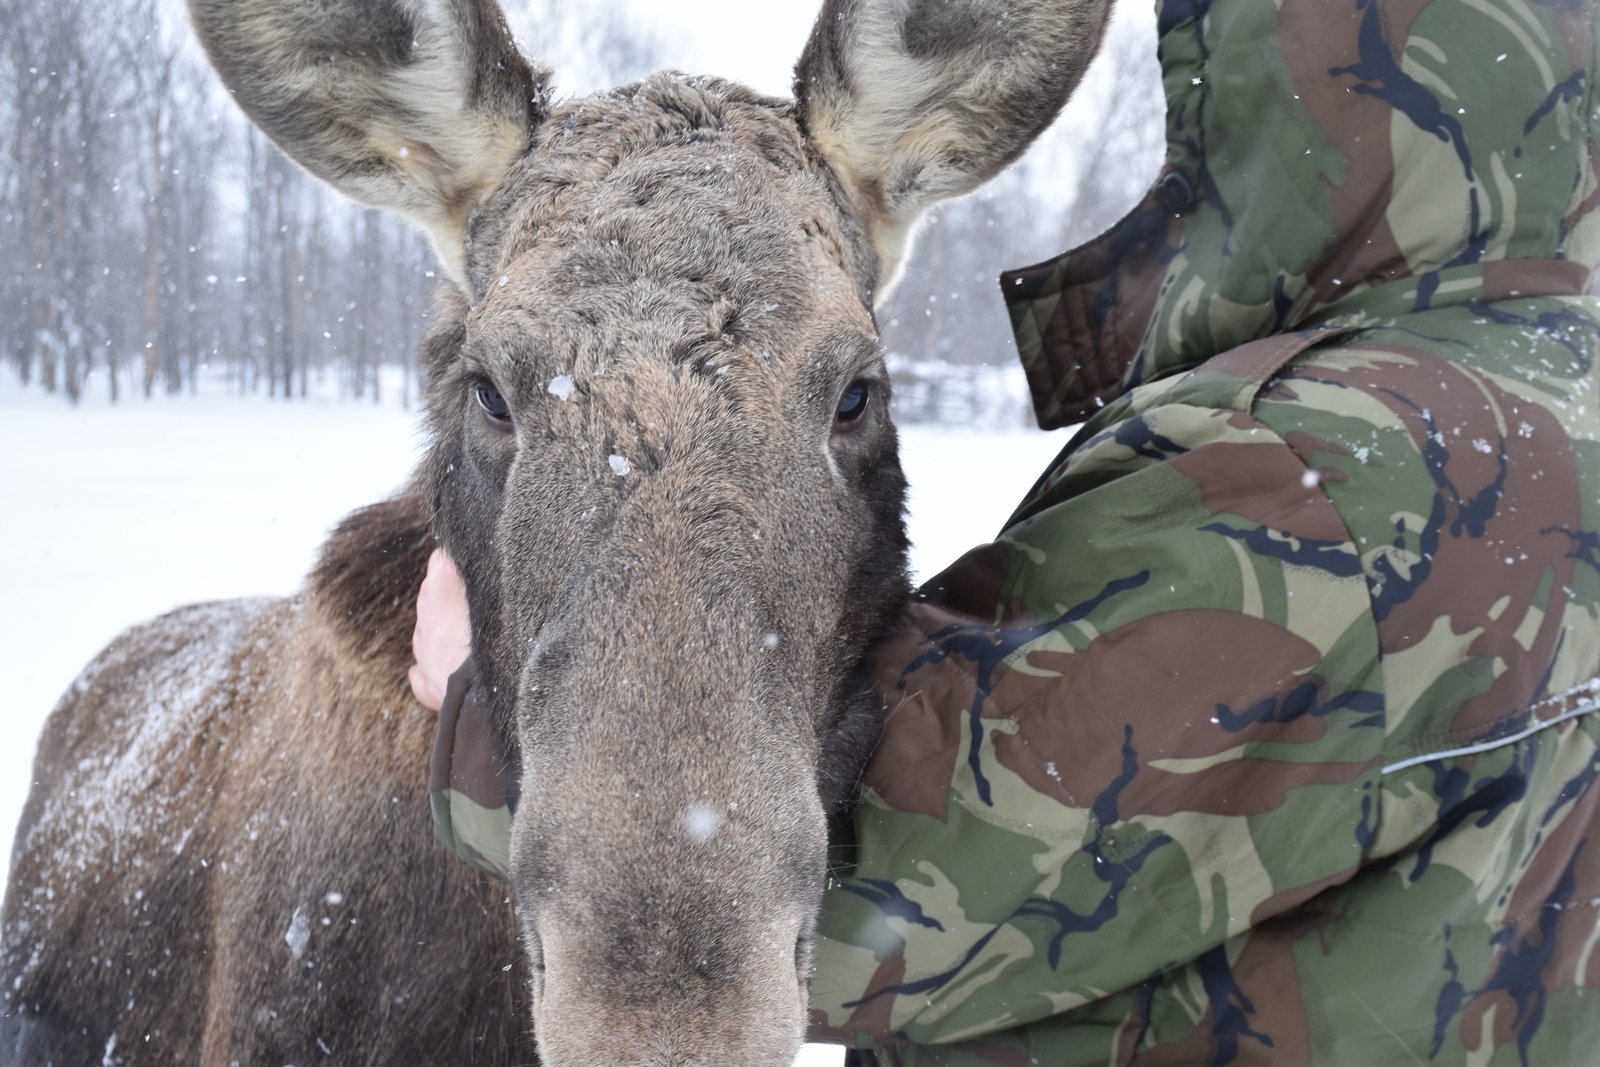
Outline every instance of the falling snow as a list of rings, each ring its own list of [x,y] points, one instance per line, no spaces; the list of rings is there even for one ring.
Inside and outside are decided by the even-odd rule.
[[[691,840],[702,843],[709,841],[716,836],[723,822],[723,815],[708,803],[696,802],[686,811],[683,820],[684,831]]]
[[[303,957],[310,938],[309,922],[306,915],[302,909],[297,907],[293,912],[289,926],[285,934],[284,939],[295,959],[299,960]]]

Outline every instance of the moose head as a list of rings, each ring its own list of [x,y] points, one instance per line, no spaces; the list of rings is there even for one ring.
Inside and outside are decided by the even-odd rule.
[[[509,872],[533,977],[534,1023],[542,1059],[550,1065],[790,1064],[804,1036],[811,935],[824,884],[829,816],[846,806],[883,714],[862,663],[869,646],[897,626],[907,598],[902,475],[873,307],[894,282],[922,212],[991,178],[1053,120],[1099,45],[1108,4],[1095,0],[827,0],[796,70],[794,100],[767,98],[724,80],[665,73],[583,99],[553,103],[548,72],[519,53],[493,0],[191,0],[192,19],[214,64],[248,116],[292,158],[357,201],[402,212],[430,235],[449,278],[425,353],[431,444],[418,486],[467,585],[480,694],[521,783]]]

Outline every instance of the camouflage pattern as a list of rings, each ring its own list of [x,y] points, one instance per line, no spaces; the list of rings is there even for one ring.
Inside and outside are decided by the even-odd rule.
[[[470,658],[450,677],[440,709],[430,770],[430,803],[436,836],[447,849],[479,870],[504,878],[508,875],[511,825],[517,802],[516,777],[496,752],[492,740],[494,733],[475,695],[476,671]]]
[[[1523,292],[1579,293],[1600,251],[1593,122],[1591,7],[1585,0],[1284,0],[1171,0],[1158,4],[1161,59],[1168,102],[1168,161],[1163,178],[1129,217],[1095,241],[1045,264],[1007,274],[1002,282],[1042,427],[1077,423],[1127,388],[1259,337],[1358,310],[1392,316],[1437,303],[1503,299]]]
[[[1468,0],[1166,0],[1158,22],[1169,105],[1169,169],[1144,204],[1101,240],[1002,280],[1043,425],[1089,419],[992,544],[976,549],[924,587],[907,630],[874,659],[889,718],[824,904],[812,991],[813,1038],[852,1044],[854,1064],[1573,1064],[1593,1061],[1600,1041],[1600,868],[1600,623],[1600,302],[1583,294],[1597,256],[1592,9],[1584,3]]]

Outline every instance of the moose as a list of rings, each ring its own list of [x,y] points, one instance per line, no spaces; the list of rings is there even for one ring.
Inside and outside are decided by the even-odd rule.
[[[902,478],[873,308],[893,284],[921,213],[997,174],[1054,119],[1099,46],[1109,0],[827,0],[796,69],[793,100],[769,98],[717,78],[664,73],[586,98],[553,102],[550,72],[521,55],[494,0],[191,0],[190,17],[213,64],[247,115],[292,158],[357,201],[398,211],[429,233],[448,277],[423,354],[430,449],[406,491],[344,520],[298,596],[189,606],[126,632],[100,653],[62,699],[43,733],[4,905],[0,1062],[7,1064],[303,1064],[789,1065],[804,1039],[811,935],[825,882],[830,816],[845,810],[884,713],[861,664],[869,647],[899,624],[908,600]],[[434,723],[406,685],[416,593],[436,545],[457,560],[468,592],[474,660],[494,739],[520,787],[507,886],[453,859],[433,841],[426,790]],[[715,834],[686,834],[686,812],[713,809]]]

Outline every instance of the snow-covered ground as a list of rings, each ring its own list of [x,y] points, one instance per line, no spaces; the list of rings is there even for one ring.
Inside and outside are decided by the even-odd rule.
[[[8,372],[0,376],[0,611],[0,673],[8,694],[0,708],[0,854],[8,871],[11,835],[25,798],[35,741],[50,707],[86,661],[124,627],[183,603],[236,596],[289,593],[298,586],[331,524],[356,507],[385,497],[405,480],[421,449],[417,416],[396,406],[327,399],[287,402],[219,394],[108,404],[94,397],[77,408],[18,386]],[[901,430],[903,461],[910,480],[914,572],[919,581],[994,534],[1018,499],[1065,441],[1065,432],[969,430],[914,425]],[[814,1046],[800,1060],[805,1067],[839,1063],[839,1050]]]

